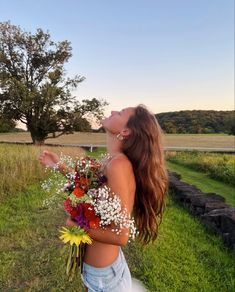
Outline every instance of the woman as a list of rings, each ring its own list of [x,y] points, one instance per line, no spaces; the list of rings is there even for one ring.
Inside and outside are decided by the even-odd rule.
[[[139,232],[137,238],[143,245],[153,241],[157,238],[159,224],[161,223],[163,212],[165,208],[166,197],[168,186],[168,178],[165,164],[163,147],[162,142],[162,131],[154,115],[147,110],[145,106],[140,105],[136,107],[129,107],[119,111],[112,111],[110,117],[103,119],[101,123],[106,132],[107,144],[107,151],[110,157],[104,170],[107,179],[107,183],[111,190],[121,198],[122,205],[126,207],[130,214],[134,216],[137,228]],[[118,235],[112,232],[111,229],[90,229],[88,232],[93,240],[92,244],[87,246],[84,257],[82,279],[88,291],[126,291],[132,291],[132,284],[130,272],[123,253],[121,247],[126,245],[128,241],[129,230],[125,229]],[[58,163],[59,158],[56,154],[45,151],[40,158],[42,164],[53,167]],[[67,173],[66,165],[59,163],[59,170],[63,173]],[[77,225],[70,218],[66,221],[68,226]]]

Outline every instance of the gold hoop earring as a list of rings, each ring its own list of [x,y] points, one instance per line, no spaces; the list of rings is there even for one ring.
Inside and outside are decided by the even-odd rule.
[[[120,132],[116,137],[119,141],[121,141],[125,138],[122,136],[121,136]]]

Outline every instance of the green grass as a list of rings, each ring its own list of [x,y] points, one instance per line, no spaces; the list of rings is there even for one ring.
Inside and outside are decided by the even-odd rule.
[[[66,256],[63,251],[63,245],[58,238],[59,232],[59,227],[64,225],[66,216],[62,209],[58,209],[50,210],[42,208],[42,202],[45,194],[39,185],[28,187],[27,191],[9,199],[4,204],[0,206],[0,235],[1,239],[0,246],[0,291],[11,291],[15,290],[20,291],[83,291],[80,279],[78,279],[73,283],[69,283],[64,272],[64,267]]]
[[[86,151],[86,155],[91,156],[89,157],[99,158],[101,155],[106,154],[107,150],[105,149],[107,148],[99,147],[94,151],[92,152]]]
[[[151,291],[231,291],[235,288],[234,283],[234,253],[227,251],[220,238],[209,231],[197,220],[189,215],[185,209],[169,198],[163,223],[160,227],[159,238],[155,243],[143,248],[136,243],[132,243],[126,246],[124,250],[132,275],[143,281],[147,288]],[[0,291],[84,291],[79,276],[72,284],[66,279],[64,268],[66,253],[58,237],[59,227],[64,225],[66,216],[61,208],[52,210],[42,208],[42,201],[46,196],[38,184],[30,187],[24,192],[5,201],[0,207]]]
[[[167,160],[176,164],[182,165],[197,171],[204,172],[208,174],[208,176],[219,181],[229,184],[235,187],[235,157],[232,155],[225,154],[205,153],[197,151],[182,151],[178,152],[172,151],[166,151],[166,158]]]
[[[166,163],[167,167],[170,171],[174,171],[182,175],[182,181],[186,181],[185,182],[195,186],[201,190],[203,192],[214,192],[218,194],[219,194],[225,198],[226,203],[232,206],[235,206],[235,188],[232,186],[216,180],[209,177],[208,174],[193,170],[187,167],[168,161]]]
[[[197,219],[190,216],[186,209],[179,205],[170,198],[166,211],[163,222],[160,226],[159,236],[156,242],[147,246],[143,249],[137,244],[132,244],[126,247],[129,264],[133,276],[143,281],[150,291],[234,291],[235,285],[235,276],[234,253],[228,251],[224,248],[220,238],[214,235],[201,224]]]
[[[214,234],[189,214],[187,210],[169,197],[163,221],[160,227],[159,236],[156,242],[143,248],[137,243],[128,244],[124,250],[132,275],[144,282],[145,286],[151,291],[235,291],[235,262],[234,252],[227,250],[224,246],[220,237]],[[62,208],[58,207],[52,210],[41,207],[44,199],[48,198],[48,194],[43,191],[38,183],[33,182],[33,185],[27,186],[23,192],[15,192],[8,196],[0,206],[0,291],[85,291],[79,276],[73,283],[68,282],[65,272],[66,251],[59,239],[59,228],[65,224],[66,216]],[[201,173],[196,181],[206,181]],[[92,152],[92,156],[98,156],[104,151]]]
[[[83,155],[85,151],[79,148],[63,147],[65,148],[57,147],[41,147],[30,145],[12,145],[0,144],[0,203],[2,203],[7,197],[11,196],[15,196],[15,194],[25,190],[27,186],[37,182],[45,177],[44,167],[41,166],[38,159],[43,150],[46,149],[55,152],[59,155],[61,151],[63,154],[72,155],[75,157],[75,155]]]
[[[17,192],[24,190],[26,186],[33,183],[37,181],[44,176],[44,171],[40,165],[38,161],[38,157],[40,153],[40,149],[34,146],[10,145],[0,145],[0,201],[1,202],[6,198],[13,195]]]

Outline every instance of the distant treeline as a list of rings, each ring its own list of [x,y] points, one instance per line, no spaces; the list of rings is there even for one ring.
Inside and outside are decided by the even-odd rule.
[[[166,133],[184,133],[191,134],[222,133],[235,135],[235,111],[226,111],[204,110],[182,110],[184,111],[179,111],[160,113],[155,115],[162,129]],[[102,127],[96,130],[92,130],[95,132],[104,132],[104,129]]]
[[[166,133],[190,133],[194,134],[209,133],[220,133],[235,134],[235,111],[226,111],[204,110],[183,110],[185,111],[180,111],[161,113],[155,115],[162,129]]]
[[[185,111],[180,111],[160,113],[155,115],[164,133],[179,133],[191,134],[224,133],[226,134],[235,135],[235,111],[226,111],[204,110],[183,110]],[[2,120],[0,116],[0,132],[10,132],[19,131],[22,129],[15,129],[15,122],[11,121]],[[97,132],[105,132],[103,128],[96,129],[92,129],[88,121],[80,121],[74,131]]]

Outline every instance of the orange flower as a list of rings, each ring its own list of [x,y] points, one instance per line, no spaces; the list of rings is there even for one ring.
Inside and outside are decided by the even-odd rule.
[[[78,187],[76,187],[73,192],[74,195],[79,198],[83,196],[84,195],[84,191]]]

